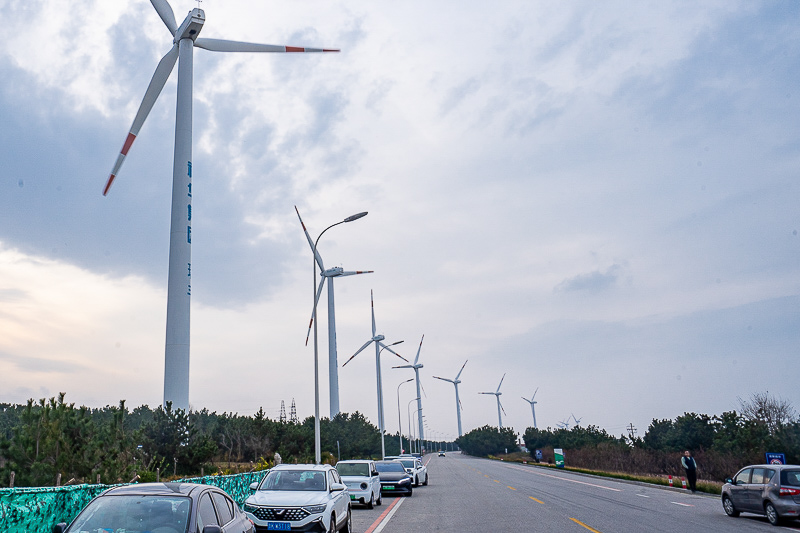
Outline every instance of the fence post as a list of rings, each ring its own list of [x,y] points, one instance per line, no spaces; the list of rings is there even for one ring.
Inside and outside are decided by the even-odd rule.
[[[100,474],[97,474],[96,480],[96,484],[101,484]]]
[[[204,469],[201,465],[201,477],[204,477]]]
[[[56,486],[59,487],[61,486],[61,473],[58,473],[56,479]]]
[[[10,474],[10,488],[14,488],[15,474],[15,473],[13,470]]]
[[[685,478],[682,477],[681,479],[682,481],[682,485],[683,489],[685,489],[687,488],[687,484]]]
[[[159,482],[160,482],[160,467],[157,467],[156,470],[156,481]]]
[[[669,486],[672,487],[673,487],[673,477],[674,476],[670,475],[668,477]]]

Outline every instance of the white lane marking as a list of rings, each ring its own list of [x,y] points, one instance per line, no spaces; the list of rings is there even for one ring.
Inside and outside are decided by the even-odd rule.
[[[622,489],[618,489],[589,483],[565,478],[546,474],[537,473],[537,475],[551,478],[569,482],[590,486],[607,490],[618,492],[622,492]]]
[[[694,507],[694,505],[678,502],[669,502],[680,506],[690,507]]]
[[[640,494],[636,494],[637,496],[645,498],[649,498],[651,497],[646,495]]]
[[[380,533],[388,523],[395,513],[405,500],[406,499],[401,499],[392,509],[377,528],[375,529],[373,533]]]

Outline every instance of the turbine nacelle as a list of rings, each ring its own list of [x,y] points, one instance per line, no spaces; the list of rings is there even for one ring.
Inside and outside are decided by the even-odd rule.
[[[372,340],[376,342],[380,342],[386,339],[384,335],[377,335],[373,337]]]
[[[173,42],[177,44],[183,39],[189,38],[193,41],[196,39],[204,24],[205,20],[205,15],[203,10],[195,7],[187,16],[175,33]]]

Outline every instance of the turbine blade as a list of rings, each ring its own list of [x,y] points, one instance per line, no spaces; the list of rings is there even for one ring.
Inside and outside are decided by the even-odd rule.
[[[167,27],[173,37],[177,30],[177,25],[173,10],[167,0],[151,0],[151,4],[153,5],[160,17]]]
[[[206,50],[218,52],[236,52],[265,53],[308,53],[339,52],[339,49],[331,49],[304,47],[298,47],[279,45],[274,45],[205,38],[197,38],[195,41],[195,46]]]
[[[307,230],[296,206],[295,207],[296,211],[302,227],[305,234],[307,238],[309,245],[313,252],[317,263],[321,270],[325,271],[321,257],[315,247],[314,242],[311,238]]]
[[[501,381],[497,388],[496,393],[499,393],[500,389],[501,386],[503,381],[506,374],[504,372],[503,378],[502,376]]]
[[[534,398],[535,399],[536,394],[538,391],[538,386],[537,388],[534,393],[534,394],[531,399],[532,402]]]
[[[468,361],[468,360],[462,365],[461,369],[457,375],[455,379],[457,381],[462,373],[464,368]]]
[[[414,365],[416,365],[420,356],[421,347],[424,340],[424,334],[423,334],[418,350],[414,363]]]
[[[392,353],[400,358],[404,361],[409,362],[409,361],[383,343],[379,341],[378,340],[378,345],[382,348]]]
[[[160,61],[156,69],[135,117],[124,144],[112,170],[103,191],[104,196],[107,194],[124,161],[126,156],[148,115],[161,92],[174,67],[178,57],[178,46],[176,43],[172,48]]]
[[[336,277],[348,276],[362,274],[372,273],[375,271],[343,271],[337,276]]]
[[[354,354],[341,366],[343,367],[366,348],[374,341],[370,340],[369,340]]]
[[[373,339],[376,335],[376,324],[375,320],[374,305],[373,292],[371,289],[371,305],[372,327],[372,333]]]
[[[322,276],[315,298],[314,307],[311,318],[308,331],[305,345],[307,346],[312,326],[316,317],[315,316],[317,305],[321,296],[321,295],[326,278]]]
[[[413,368],[413,365],[403,365],[401,366],[396,366],[392,367],[393,369],[404,368]]]
[[[451,380],[449,379],[436,376],[432,376],[433,378],[438,379],[452,383],[454,383],[454,380]]]
[[[427,398],[427,394],[421,381],[420,382],[420,386],[425,397],[426,398]]]
[[[499,401],[499,397],[498,399],[498,403],[504,415],[506,415],[506,413],[503,407],[501,402]]]

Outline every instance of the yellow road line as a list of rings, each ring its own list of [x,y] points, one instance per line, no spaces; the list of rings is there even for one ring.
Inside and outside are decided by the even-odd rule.
[[[543,504],[545,503],[535,497],[529,496],[529,498],[541,504]]]
[[[496,483],[499,483],[499,480],[492,480]]]
[[[485,474],[484,473],[484,477],[489,478],[489,476]]]
[[[509,486],[506,487],[508,488],[515,491],[517,490],[516,488]]]
[[[581,526],[594,533],[600,533],[599,531],[589,526],[574,518],[569,517],[569,519]]]

